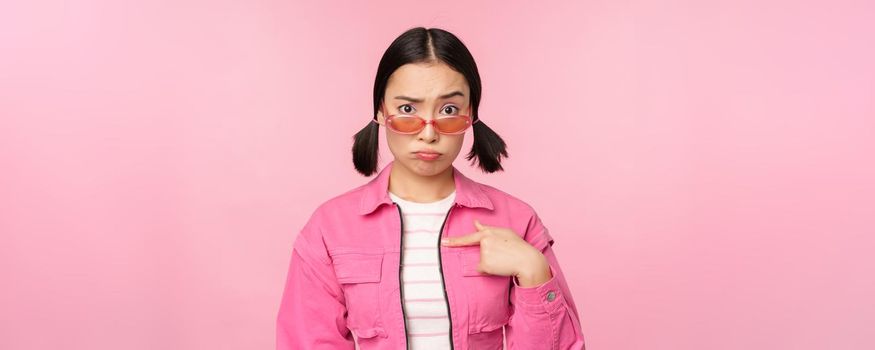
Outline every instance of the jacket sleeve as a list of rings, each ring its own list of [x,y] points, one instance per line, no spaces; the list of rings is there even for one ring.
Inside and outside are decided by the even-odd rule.
[[[355,349],[353,337],[346,324],[346,309],[344,295],[336,277],[317,223],[319,214],[317,209],[294,241],[287,277],[276,321],[276,350],[321,349]]]
[[[510,295],[511,315],[505,330],[508,349],[517,349],[584,350],[585,345],[577,308],[555,254],[552,248],[554,242],[548,230],[543,224],[537,214],[533,212],[524,239],[541,251],[547,259],[552,277],[547,281],[537,286],[521,287],[514,276]]]

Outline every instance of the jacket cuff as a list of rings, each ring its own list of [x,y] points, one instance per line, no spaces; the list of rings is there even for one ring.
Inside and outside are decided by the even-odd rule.
[[[551,273],[551,278],[540,285],[526,287],[520,286],[516,277],[512,278],[515,290],[515,304],[529,310],[542,310],[551,313],[557,309],[564,307],[564,296],[560,287],[556,272],[552,265],[548,265]]]

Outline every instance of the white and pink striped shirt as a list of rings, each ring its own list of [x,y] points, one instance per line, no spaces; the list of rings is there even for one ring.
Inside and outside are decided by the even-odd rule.
[[[448,211],[454,202],[456,193],[454,190],[450,195],[438,201],[426,203],[407,201],[389,192],[391,199],[401,207],[403,227],[402,244],[403,249],[401,265],[402,273],[402,290],[404,310],[407,322],[407,333],[411,349],[450,349],[450,326],[446,301],[442,284],[438,253],[440,230]]]

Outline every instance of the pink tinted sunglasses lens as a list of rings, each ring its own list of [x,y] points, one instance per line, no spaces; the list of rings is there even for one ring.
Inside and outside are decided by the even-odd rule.
[[[402,133],[413,133],[421,131],[427,123],[422,118],[411,116],[393,116],[387,125],[395,131]],[[469,124],[467,118],[460,116],[456,116],[452,117],[446,117],[437,119],[434,124],[435,128],[440,132],[445,133],[458,133],[466,130]]]

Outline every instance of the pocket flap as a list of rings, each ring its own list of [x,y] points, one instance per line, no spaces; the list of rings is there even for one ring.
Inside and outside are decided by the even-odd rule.
[[[337,279],[341,284],[350,283],[368,283],[379,282],[381,278],[383,256],[383,252],[381,248],[359,248],[345,247],[343,248],[336,248],[329,250]]]
[[[464,276],[492,276],[494,275],[478,271],[478,267],[480,260],[480,253],[479,249],[475,250],[465,250],[460,253],[461,260],[462,274]]]
[[[473,334],[489,332],[496,330],[503,327],[509,323],[511,317],[505,317],[502,321],[496,322],[491,322],[483,324],[473,324],[469,325],[469,329],[468,333]]]
[[[383,328],[377,327],[370,328],[349,328],[355,334],[357,338],[372,338],[378,336],[385,339],[388,335]]]

